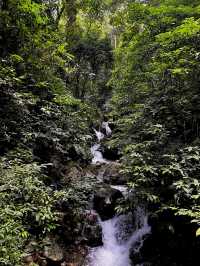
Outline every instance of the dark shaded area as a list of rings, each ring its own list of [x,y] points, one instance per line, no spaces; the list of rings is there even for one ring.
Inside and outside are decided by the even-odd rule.
[[[157,215],[152,215],[149,219],[149,223],[152,227],[152,231],[151,233],[144,242],[143,246],[140,251],[140,255],[136,254],[130,254],[135,264],[147,261],[152,265],[159,266],[177,265],[178,266],[191,266],[195,265],[198,260],[200,247],[200,238],[196,236],[196,231],[198,227],[195,223],[191,223],[191,221],[188,217],[180,216],[175,216],[172,211],[167,210]]]

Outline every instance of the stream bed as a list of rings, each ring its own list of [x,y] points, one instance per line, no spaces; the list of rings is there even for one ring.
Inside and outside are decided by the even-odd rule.
[[[143,208],[138,207],[133,214],[121,215],[115,215],[112,219],[104,220],[103,222],[99,216],[99,223],[102,229],[103,240],[103,245],[95,248],[91,248],[88,255],[87,260],[87,266],[131,266],[130,253],[131,250],[138,253],[143,244],[144,237],[150,233],[151,229],[148,223],[148,217]],[[97,139],[98,143],[95,143],[91,148],[91,152],[93,156],[92,164],[109,164],[109,161],[103,158],[103,154],[100,150],[101,146],[101,141],[105,136],[100,130],[98,131],[94,129]],[[109,126],[108,122],[103,122],[101,127],[106,129],[106,136],[109,136],[110,136],[112,132]],[[120,191],[124,196],[127,192],[127,188],[124,186],[110,186]],[[134,217],[134,223],[132,218]]]

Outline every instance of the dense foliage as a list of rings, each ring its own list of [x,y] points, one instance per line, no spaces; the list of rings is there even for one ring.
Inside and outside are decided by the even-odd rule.
[[[151,202],[158,203],[163,207],[171,208],[179,214],[188,215],[195,221],[200,222],[199,209],[199,102],[199,59],[200,7],[198,1],[147,1],[147,4],[131,3],[115,17],[116,24],[123,21],[126,27],[120,35],[120,44],[116,51],[116,61],[111,84],[116,88],[110,103],[114,119],[118,129],[117,138],[112,140],[110,144],[118,146],[123,151],[124,170],[130,178],[129,186],[136,190],[140,197]]]
[[[34,240],[37,244],[36,250],[42,250],[42,241],[50,234],[62,236],[61,230],[65,230],[65,243],[71,243],[77,240],[83,230],[84,210],[88,207],[96,180],[90,175],[86,175],[82,168],[87,168],[91,161],[90,148],[93,141],[93,127],[99,125],[103,117],[112,121],[114,135],[104,143],[105,147],[118,152],[117,156],[120,160],[130,191],[134,191],[134,199],[130,198],[124,205],[117,207],[124,210],[131,209],[140,201],[147,205],[150,211],[160,212],[168,210],[179,217],[185,217],[198,228],[200,224],[200,153],[199,149],[200,119],[200,98],[199,94],[200,74],[200,4],[198,0],[151,0],[147,1],[121,0],[114,1],[110,0],[99,1],[89,0],[1,0],[0,6],[0,192],[0,264],[5,266],[22,265],[22,255],[26,246]],[[82,170],[82,176],[74,175],[69,171],[74,167]],[[62,215],[65,221],[63,226]]]
[[[37,243],[30,252],[43,249],[43,240],[50,234],[63,236],[62,230],[68,232],[64,237],[66,243],[71,243],[79,237],[83,229],[82,219],[93,189],[94,181],[87,177],[80,180],[66,174],[72,163],[86,165],[91,161],[90,148],[92,136],[90,127],[99,116],[99,111],[93,99],[102,101],[102,88],[106,89],[106,85],[109,74],[108,60],[112,62],[112,55],[110,45],[107,39],[98,32],[94,35],[86,33],[86,29],[82,31],[81,26],[73,20],[74,1],[52,1],[8,0],[0,2],[0,119],[1,123],[0,136],[0,224],[0,265],[22,265],[22,256],[26,246],[33,242]],[[87,0],[81,7],[87,10]],[[80,12],[80,5],[77,3],[76,10]],[[65,220],[69,220],[65,226]]]

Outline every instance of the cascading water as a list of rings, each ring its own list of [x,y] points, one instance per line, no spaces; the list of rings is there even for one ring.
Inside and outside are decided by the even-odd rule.
[[[93,156],[92,163],[92,164],[103,163],[108,163],[107,160],[104,159],[102,154],[99,150],[100,146],[100,144],[94,144],[91,148],[91,152]]]
[[[94,131],[99,142],[104,138],[104,134],[100,131],[97,131],[95,128]]]
[[[105,159],[104,159],[102,154],[99,150],[101,146],[100,144],[95,143],[91,148],[91,152],[93,156],[92,163],[92,164],[103,163],[107,163],[109,162]],[[100,131],[98,131],[95,129],[93,129],[96,135],[98,142],[100,142],[103,138],[104,140],[105,135]],[[111,132],[111,130],[108,125],[108,127],[110,130]]]
[[[129,257],[131,248],[137,253],[142,246],[143,240],[145,235],[149,234],[151,229],[147,222],[147,217],[142,209],[138,208],[135,215],[136,219],[136,226],[135,231],[131,233],[129,237],[126,235],[129,230],[129,225],[125,223],[129,220],[128,215],[115,216],[114,218],[106,221],[99,221],[102,228],[103,238],[103,246],[91,250],[91,251],[88,257],[89,261],[88,266],[131,266],[131,262]]]
[[[99,223],[102,227],[103,241],[103,246],[91,249],[88,256],[87,261],[88,261],[87,266],[131,266],[130,255],[130,250],[133,249],[137,254],[142,246],[145,235],[149,234],[151,230],[150,226],[148,224],[148,218],[143,208],[138,207],[135,213],[135,225],[131,227],[130,215],[125,215],[115,216],[114,218],[104,221],[99,218]],[[99,150],[101,145],[96,143],[91,148],[91,152],[93,156],[92,164],[101,163],[110,163],[104,159],[102,154]],[[120,190],[125,198],[127,195],[127,188],[124,186],[110,186],[113,188]],[[106,135],[110,136],[112,132],[109,126],[108,122],[103,122],[102,126],[106,131]],[[104,137],[104,134],[94,129],[97,138],[99,143]]]
[[[103,123],[102,121],[102,128],[106,130],[106,135],[109,136],[112,134],[112,131],[109,125],[109,123],[104,121]]]

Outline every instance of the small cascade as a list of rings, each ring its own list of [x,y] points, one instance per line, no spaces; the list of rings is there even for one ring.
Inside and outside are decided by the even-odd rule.
[[[129,237],[127,237],[127,233],[130,229],[128,224],[125,222],[130,220],[129,219],[128,215],[115,216],[114,218],[106,221],[99,221],[102,228],[103,234],[103,246],[96,248],[91,250],[88,260],[89,260],[88,266],[131,266],[131,262],[129,257],[131,248],[136,252],[138,252],[142,246],[144,238],[147,234],[149,234],[151,229],[147,222],[147,216],[142,208],[138,208],[136,212],[136,222],[135,226],[136,226],[135,230],[131,233]]]
[[[138,207],[135,213],[135,223],[134,227],[131,220],[130,222],[130,215],[125,215],[115,216],[114,218],[104,221],[99,218],[99,223],[102,227],[103,241],[103,246],[91,249],[88,256],[87,261],[87,266],[131,266],[130,255],[130,251],[132,248],[134,252],[138,253],[141,247],[142,247],[145,236],[150,233],[151,229],[148,223],[148,217],[145,212],[142,208]],[[94,144],[91,148],[91,152],[93,156],[92,164],[103,163],[109,164],[110,162],[103,158],[103,156],[100,150],[101,146],[100,142],[106,136],[101,132],[94,129],[98,142]],[[126,186],[120,185],[116,186],[112,185],[109,187],[119,190],[123,194],[125,198],[128,197],[128,190]],[[107,136],[110,136],[112,133],[108,122],[103,122],[102,127],[105,131]],[[103,181],[101,176],[99,176],[99,181]]]
[[[103,238],[103,246],[92,250],[89,256],[89,262],[88,266],[126,266],[130,265],[129,256],[127,256],[126,251],[126,246],[120,245],[119,245],[117,240],[118,226],[118,221],[119,217],[114,217],[113,219],[102,222],[100,220],[101,228],[102,226]]]
[[[99,142],[103,139],[104,139],[105,136],[104,135],[101,131],[97,131],[96,129],[93,129]]]
[[[108,163],[106,159],[104,159],[102,154],[99,150],[100,146],[100,144],[94,144],[91,148],[91,152],[93,156],[92,163],[92,164],[103,163]]]
[[[93,156],[92,163],[92,164],[103,163],[107,163],[109,162],[105,159],[104,159],[102,154],[100,150],[99,150],[101,146],[99,143],[95,143],[91,148],[91,152]],[[100,141],[103,140],[105,136],[100,130],[98,131],[95,129],[93,129],[97,138],[98,142],[102,142]]]
[[[106,130],[106,134],[107,136],[111,136],[112,132],[111,127],[110,129],[109,123],[104,121],[103,123],[102,121],[102,128]]]

